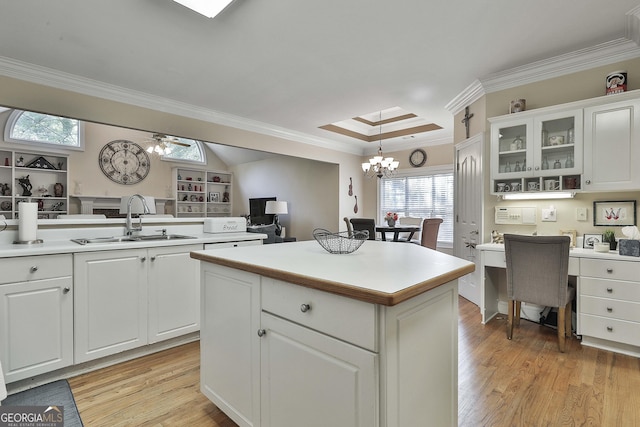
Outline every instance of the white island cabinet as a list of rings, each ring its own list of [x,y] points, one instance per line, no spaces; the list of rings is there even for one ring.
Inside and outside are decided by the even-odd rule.
[[[201,391],[240,426],[393,426],[422,425],[426,422],[441,426],[457,426],[457,278],[474,270],[474,264],[420,246],[368,241],[356,252],[348,255],[331,255],[313,241],[237,248],[232,251],[197,251],[190,255],[201,261]]]

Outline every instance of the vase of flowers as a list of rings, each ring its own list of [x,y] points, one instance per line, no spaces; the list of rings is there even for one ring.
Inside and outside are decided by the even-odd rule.
[[[397,213],[391,212],[387,212],[385,218],[384,218],[387,223],[389,227],[394,227],[397,220],[398,220],[398,216]]]

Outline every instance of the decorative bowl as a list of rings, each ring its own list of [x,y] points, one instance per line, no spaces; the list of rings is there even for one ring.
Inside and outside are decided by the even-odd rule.
[[[355,252],[369,237],[368,231],[353,231],[350,235],[348,231],[334,233],[325,229],[318,228],[313,231],[313,235],[316,240],[324,249],[333,254],[347,254]]]

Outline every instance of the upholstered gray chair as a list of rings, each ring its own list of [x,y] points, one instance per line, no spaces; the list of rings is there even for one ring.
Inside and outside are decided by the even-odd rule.
[[[509,234],[504,235],[506,262],[508,308],[507,339],[512,338],[514,324],[519,325],[521,301],[558,309],[557,324],[558,345],[561,352],[565,352],[565,336],[571,336],[571,304],[575,296],[575,289],[568,286],[568,270],[570,238],[566,236],[529,236]]]
[[[350,221],[354,232],[355,231],[361,231],[366,230],[369,234],[368,240],[376,240],[375,220],[371,218],[351,218]]]
[[[443,222],[443,218],[425,218],[422,225],[421,236],[421,245],[428,248],[435,250],[437,245],[437,241],[440,224]]]
[[[348,217],[343,217],[345,223],[346,223],[348,235],[351,236],[353,235],[353,229]]]

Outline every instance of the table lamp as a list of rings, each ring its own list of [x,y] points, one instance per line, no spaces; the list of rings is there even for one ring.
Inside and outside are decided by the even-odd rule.
[[[283,214],[288,214],[287,203],[286,201],[267,201],[265,208],[265,214],[274,214],[274,223],[276,226],[276,235],[281,236],[282,228],[279,222],[278,215]]]

